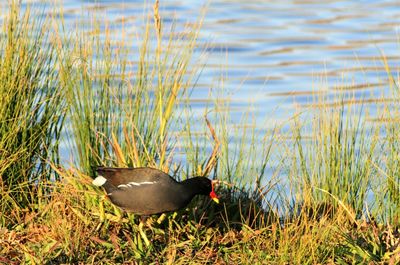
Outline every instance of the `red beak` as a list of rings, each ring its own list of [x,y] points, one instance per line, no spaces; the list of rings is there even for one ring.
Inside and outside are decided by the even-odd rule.
[[[209,195],[213,201],[216,201],[214,202],[219,203],[219,200],[215,192],[214,191],[214,182],[212,182],[212,190]]]

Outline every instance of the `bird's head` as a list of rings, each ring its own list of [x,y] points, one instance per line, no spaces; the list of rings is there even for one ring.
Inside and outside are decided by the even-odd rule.
[[[213,181],[205,177],[194,177],[196,178],[189,179],[195,186],[198,191],[198,194],[207,195],[209,195],[212,200],[217,203],[219,203],[219,199],[214,190],[214,185],[216,182],[217,181]]]

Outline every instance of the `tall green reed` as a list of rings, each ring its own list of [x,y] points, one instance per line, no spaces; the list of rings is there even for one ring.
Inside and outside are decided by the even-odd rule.
[[[57,56],[55,48],[51,42],[50,25],[45,17],[41,14],[34,13],[28,8],[22,13],[19,4],[12,0],[8,8],[8,13],[2,24],[4,35],[0,40],[0,177],[0,184],[5,196],[1,196],[3,201],[9,199],[12,204],[12,208],[24,207],[36,200],[36,192],[29,192],[37,188],[37,181],[50,179],[52,175],[46,160],[59,161],[59,149],[60,132],[63,124],[65,108],[63,91],[61,90],[56,67],[57,63]],[[1,202],[2,212],[11,205]]]
[[[192,85],[191,81],[197,71],[188,71],[201,22],[181,33],[176,33],[173,26],[165,31],[158,10],[158,2],[154,7],[154,16],[152,20],[148,18],[139,40],[132,40],[139,43],[139,55],[135,64],[128,60],[130,39],[124,35],[121,42],[116,43],[111,40],[107,25],[104,35],[100,35],[100,22],[95,20],[93,34],[81,31],[73,38],[73,42],[64,49],[73,50],[74,57],[64,59],[61,74],[62,83],[67,92],[67,98],[70,108],[71,126],[73,134],[70,138],[80,167],[84,172],[92,174],[93,167],[98,165],[131,166],[137,167],[147,165],[167,169],[171,160],[170,154],[172,145],[170,129],[176,121],[176,105],[184,94]],[[68,54],[68,51],[60,50],[61,54]],[[59,42],[63,41],[61,32]],[[169,35],[164,37],[166,31]]]
[[[374,177],[376,171],[372,165],[375,158],[374,153],[378,141],[377,134],[379,130],[374,127],[369,127],[363,117],[363,108],[355,104],[346,104],[345,97],[350,97],[351,103],[352,95],[337,98],[335,103],[328,103],[324,97],[318,99],[317,103],[311,106],[316,108],[300,118],[309,122],[295,121],[294,131],[293,146],[297,153],[293,158],[289,171],[292,186],[301,190],[300,195],[304,200],[311,200],[311,203],[326,203],[337,206],[341,205],[347,209],[353,218],[362,216],[364,207],[367,201],[367,196],[370,189],[371,181]]]
[[[375,125],[381,128],[381,147],[379,157],[379,163],[374,164],[374,167],[377,168],[378,172],[377,176],[378,180],[374,188],[375,196],[379,209],[377,213],[382,219],[389,223],[396,223],[400,222],[400,129],[398,125],[400,114],[400,107],[398,103],[400,99],[399,86],[399,80],[392,74],[393,70],[389,65],[388,60],[382,51],[381,59],[387,74],[389,94],[391,100],[386,102],[380,109]]]

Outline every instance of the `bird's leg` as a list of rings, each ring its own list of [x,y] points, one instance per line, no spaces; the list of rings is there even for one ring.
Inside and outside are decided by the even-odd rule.
[[[145,223],[149,216],[145,215],[141,215],[140,217],[140,221],[141,223]]]
[[[139,228],[139,232],[147,247],[151,246],[150,245],[150,243],[144,231],[143,230],[144,221],[147,219],[147,216],[141,216],[140,221],[138,228]]]

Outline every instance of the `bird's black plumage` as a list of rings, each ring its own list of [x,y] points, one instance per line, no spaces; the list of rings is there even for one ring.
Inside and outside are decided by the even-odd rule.
[[[92,182],[96,185],[104,187],[107,192],[110,199],[114,204],[130,212],[141,215],[148,215],[174,211],[185,207],[192,199],[196,194],[205,195],[209,195],[213,200],[218,201],[217,197],[214,192],[212,181],[204,177],[194,177],[181,182],[177,182],[169,175],[157,169],[145,167],[139,168],[112,168],[100,167],[97,169],[98,177]]]

